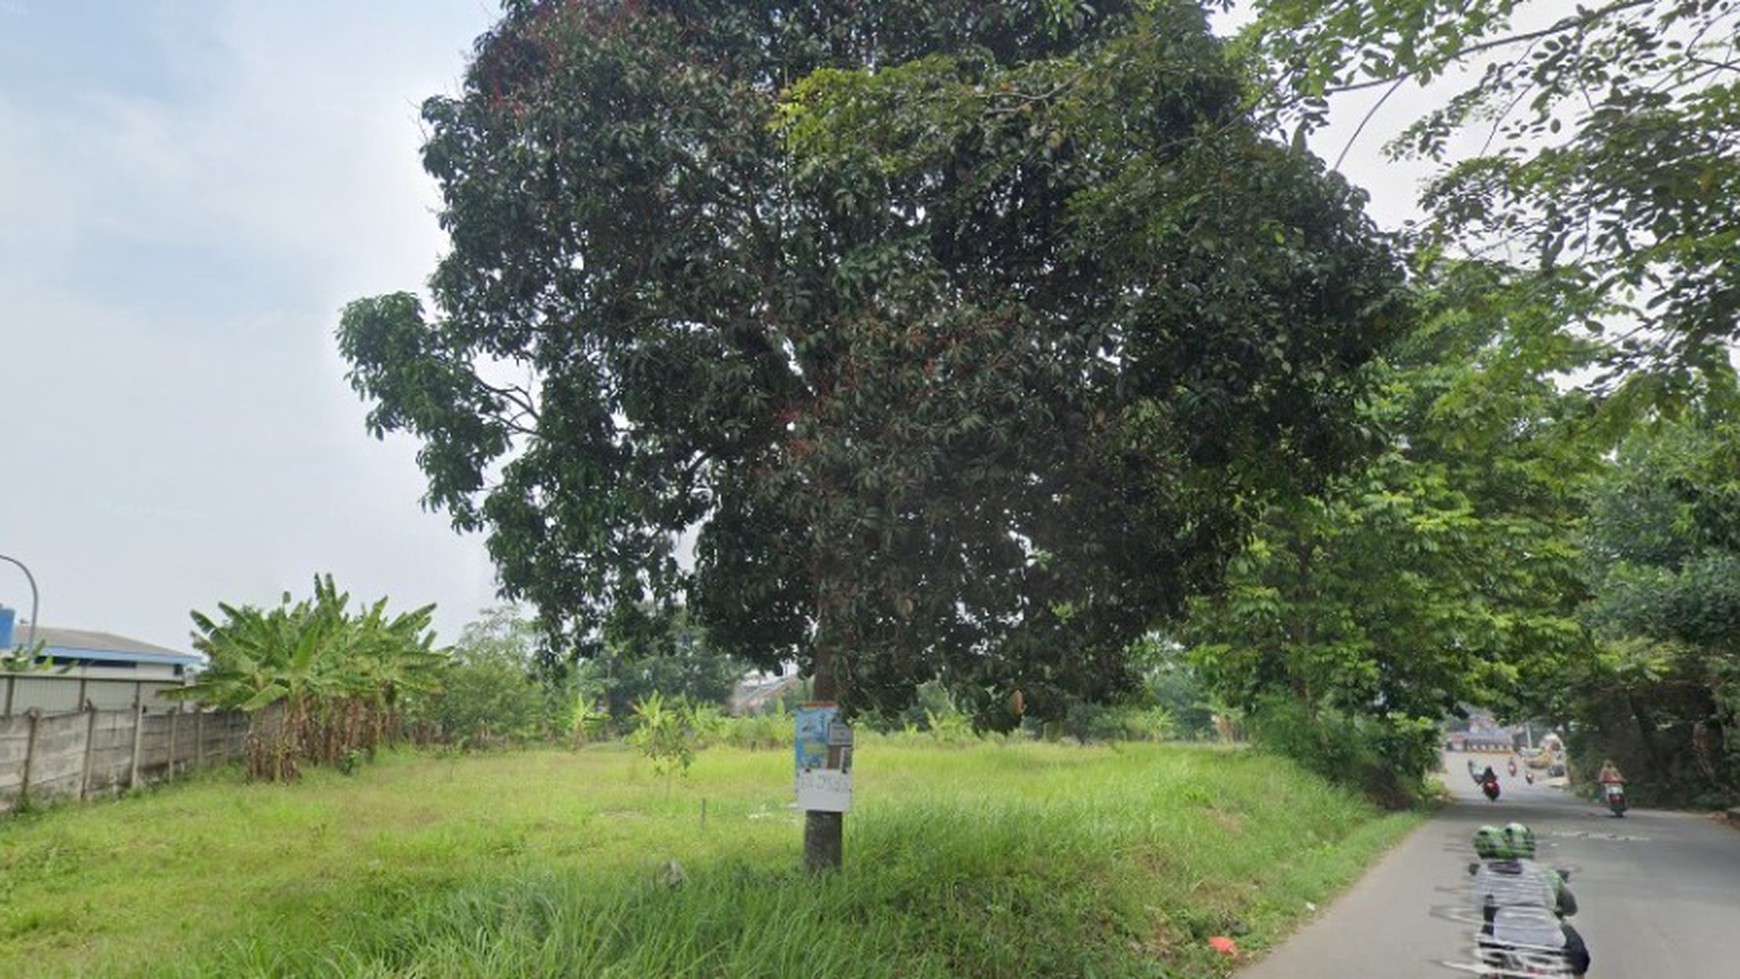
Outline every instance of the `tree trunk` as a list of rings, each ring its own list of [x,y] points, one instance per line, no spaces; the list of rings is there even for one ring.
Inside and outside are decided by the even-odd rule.
[[[1657,739],[1657,728],[1645,709],[1640,708],[1635,697],[1628,690],[1625,695],[1626,703],[1635,723],[1652,772],[1657,778],[1667,779],[1667,768]]]
[[[820,873],[840,869],[843,862],[843,813],[816,811],[806,811],[804,839],[804,865],[806,870],[812,873]]]
[[[804,866],[811,874],[841,869],[843,862],[843,813],[808,810],[805,815],[804,850]],[[833,702],[838,695],[833,652],[824,645],[833,638],[819,631],[814,664],[813,698],[820,702]]]

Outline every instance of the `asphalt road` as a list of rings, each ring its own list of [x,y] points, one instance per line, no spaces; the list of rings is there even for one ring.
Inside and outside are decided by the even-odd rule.
[[[1238,972],[1240,979],[1346,979],[1477,975],[1466,866],[1473,858],[1469,842],[1473,829],[1484,823],[1526,822],[1538,833],[1541,863],[1571,869],[1571,887],[1581,907],[1573,920],[1593,953],[1589,979],[1735,979],[1740,976],[1740,831],[1713,818],[1654,810],[1631,810],[1624,819],[1555,788],[1506,776],[1498,755],[1472,757],[1494,760],[1504,786],[1499,802],[1488,803],[1464,772],[1467,755],[1451,754],[1446,781],[1458,799],[1404,841],[1346,893],[1263,960]]]

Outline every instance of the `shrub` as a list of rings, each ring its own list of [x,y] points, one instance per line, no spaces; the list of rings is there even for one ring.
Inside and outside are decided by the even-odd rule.
[[[667,777],[674,774],[686,777],[698,750],[704,746],[703,726],[708,722],[705,715],[680,697],[669,700],[654,691],[635,703],[632,712],[633,730],[625,740],[652,761],[654,772]]]
[[[525,663],[512,654],[495,648],[458,648],[453,659],[443,665],[438,674],[438,690],[417,700],[414,717],[434,727],[440,740],[467,749],[526,742],[542,735],[547,727],[547,700],[543,688],[530,674]]]
[[[1424,775],[1436,765],[1438,741],[1436,727],[1432,722],[1392,715],[1381,718],[1356,717],[1328,708],[1313,709],[1289,697],[1277,695],[1264,698],[1246,717],[1247,728],[1259,746],[1291,758],[1327,779],[1362,791],[1375,802],[1388,808],[1404,808],[1417,802],[1424,794]]]
[[[1174,739],[1176,730],[1172,716],[1164,708],[1117,705],[1110,706],[1077,702],[1069,707],[1057,731],[1082,743],[1121,741],[1165,741]]]
[[[761,750],[790,747],[794,736],[794,720],[782,701],[776,701],[770,709],[761,713],[721,718],[718,740],[730,746],[752,750]]]

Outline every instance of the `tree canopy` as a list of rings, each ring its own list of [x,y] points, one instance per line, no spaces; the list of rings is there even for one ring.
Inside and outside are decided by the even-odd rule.
[[[451,250],[430,279],[433,313],[408,292],[363,299],[345,309],[339,340],[376,435],[403,430],[420,440],[429,501],[462,528],[485,530],[506,596],[528,600],[572,642],[595,642],[612,610],[682,598],[719,647],[765,667],[796,660],[847,706],[899,707],[924,678],[983,689],[1020,689],[1035,712],[1130,685],[1126,647],[1189,594],[1211,587],[1265,499],[1318,486],[1369,447],[1355,420],[1368,359],[1407,322],[1397,262],[1361,212],[1362,197],[1310,155],[1271,139],[1246,109],[1241,75],[1193,3],[917,0],[865,3],[577,0],[515,3],[478,45],[460,96],[427,101],[424,164],[441,185]]]
[[[1378,770],[1411,778],[1436,762],[1436,724],[1471,702],[1506,708],[1533,693],[1539,677],[1558,674],[1591,649],[1575,610],[1585,595],[1579,559],[1580,489],[1596,471],[1600,455],[1587,433],[1592,400],[1560,389],[1554,378],[1594,356],[1586,347],[1535,344],[1550,333],[1533,320],[1562,320],[1560,297],[1521,288],[1508,270],[1481,264],[1447,263],[1421,270],[1423,327],[1390,351],[1378,368],[1384,393],[1374,401],[1369,422],[1387,435],[1388,446],[1369,465],[1336,479],[1321,493],[1272,505],[1247,550],[1233,562],[1226,594],[1198,601],[1183,633],[1199,666],[1228,704],[1261,714],[1286,697],[1285,724],[1257,727],[1290,739],[1313,722],[1368,726],[1377,747],[1367,773],[1340,772],[1391,798],[1407,796],[1378,777]],[[1325,745],[1310,739],[1301,748],[1321,756]]]
[[[1258,16],[1243,36],[1252,71],[1266,80],[1270,110],[1309,129],[1325,120],[1330,96],[1368,88],[1383,89],[1370,114],[1406,112],[1388,97],[1409,86],[1439,83],[1442,99],[1406,99],[1418,114],[1389,151],[1443,163],[1421,199],[1430,217],[1425,233],[1472,253],[1529,266],[1545,278],[1576,285],[1604,302],[1559,327],[1608,335],[1615,375],[1633,378],[1644,402],[1690,394],[1698,372],[1726,369],[1729,348],[1740,335],[1740,267],[1732,259],[1740,231],[1740,5],[1732,0],[1616,0],[1571,6],[1554,0],[1254,0]]]
[[[1552,315],[1513,323],[1543,345],[1592,340],[1603,345],[1605,370],[1567,376],[1598,396],[1603,424],[1581,430],[1585,458],[1620,444],[1585,497],[1577,484],[1559,487],[1566,506],[1585,514],[1588,528],[1570,538],[1585,550],[1577,573],[1590,597],[1580,616],[1596,643],[1579,655],[1504,662],[1522,706],[1577,722],[1577,747],[1644,762],[1652,774],[1691,793],[1714,785],[1733,792],[1733,720],[1731,602],[1733,566],[1714,515],[1731,502],[1732,462],[1709,441],[1736,409],[1731,350],[1740,338],[1740,208],[1740,4],[1730,0],[1612,0],[1574,6],[1545,0],[1253,0],[1254,17],[1238,40],[1265,114],[1304,138],[1327,121],[1331,100],[1368,91],[1355,142],[1375,118],[1407,123],[1385,152],[1436,164],[1419,202],[1427,217],[1410,237],[1420,250],[1507,263],[1522,272],[1511,288],[1559,297]]]
[[[1570,665],[1548,701],[1557,711],[1579,722],[1574,746],[1594,757],[1612,756],[1652,794],[1713,803],[1740,793],[1740,429],[1731,406],[1737,392],[1711,391],[1684,417],[1639,426],[1628,435],[1589,497],[1586,575],[1594,592],[1582,613],[1601,643],[1598,655]]]

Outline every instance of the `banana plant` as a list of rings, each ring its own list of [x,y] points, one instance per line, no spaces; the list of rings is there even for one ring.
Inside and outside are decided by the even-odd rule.
[[[249,755],[250,775],[275,780],[296,778],[299,762],[336,764],[372,751],[393,734],[392,712],[401,693],[427,689],[446,653],[433,647],[432,605],[389,617],[386,598],[352,614],[349,594],[338,591],[330,575],[315,578],[313,598],[296,601],[286,592],[275,609],[219,604],[220,619],[193,611],[195,648],[209,657],[211,666],[175,696],[219,707],[241,710],[254,716]]]

